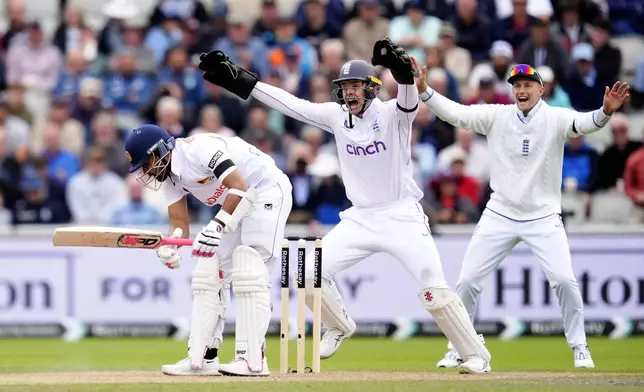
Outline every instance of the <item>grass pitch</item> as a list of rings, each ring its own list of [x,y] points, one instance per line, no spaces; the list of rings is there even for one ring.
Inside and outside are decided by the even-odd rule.
[[[43,392],[101,392],[105,391],[134,392],[160,391],[197,392],[224,389],[228,392],[242,391],[283,392],[297,391],[322,392],[347,390],[353,392],[406,391],[499,391],[543,392],[550,391],[644,391],[644,338],[613,340],[598,338],[588,340],[597,366],[592,370],[577,370],[573,368],[572,354],[563,337],[555,338],[528,338],[507,342],[488,339],[487,344],[493,356],[493,372],[488,375],[459,375],[452,369],[436,369],[435,364],[446,351],[446,340],[434,338],[420,338],[403,341],[394,341],[384,338],[353,338],[345,341],[336,355],[322,362],[322,374],[279,374],[279,340],[269,339],[267,354],[273,375],[269,378],[196,377],[168,377],[160,373],[160,365],[174,362],[186,356],[186,342],[163,339],[90,339],[73,343],[44,339],[0,340],[0,391]],[[220,355],[223,362],[233,357],[233,339],[227,337]],[[295,344],[292,340],[290,358],[293,366],[296,358]],[[310,347],[307,347],[307,362],[310,362]]]

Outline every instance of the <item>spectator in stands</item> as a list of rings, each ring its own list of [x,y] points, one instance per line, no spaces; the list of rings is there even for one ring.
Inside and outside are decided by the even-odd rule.
[[[197,116],[197,108],[200,103],[203,86],[204,81],[200,72],[196,69],[190,66],[187,51],[182,46],[177,46],[168,50],[164,66],[158,74],[158,83],[164,86],[168,85],[175,86],[181,90],[178,97],[183,102],[183,108],[187,118],[193,118]]]
[[[440,31],[442,26],[440,19],[430,15],[425,15],[424,6],[420,0],[407,0],[404,4],[403,9],[404,15],[393,18],[390,23],[388,36],[394,41],[406,49],[410,56],[414,56],[422,67],[425,62],[425,58],[424,54],[425,48],[437,45]]]
[[[49,122],[44,128],[42,132],[43,145],[44,149],[42,155],[47,163],[50,175],[62,182],[66,183],[68,179],[80,170],[80,161],[78,157],[71,152],[66,150],[61,147],[61,132],[59,127]]]
[[[297,35],[302,38],[307,40],[312,47],[318,52],[320,52],[320,48],[323,42],[329,39],[333,39],[340,38],[342,34],[342,21],[339,23],[328,20],[325,5],[329,0],[305,0],[301,2],[303,4],[304,22],[299,25]]]
[[[553,14],[553,6],[550,0],[529,0],[527,4],[527,13],[537,18],[546,21],[550,21]],[[513,0],[492,0],[492,5],[496,14],[497,18],[501,19],[510,16],[513,10]]]
[[[232,137],[237,136],[235,132],[229,128],[223,125],[222,111],[215,105],[208,105],[203,107],[200,113],[200,120],[199,125],[190,132],[189,136],[201,133],[212,133],[221,135],[227,137]]]
[[[252,29],[252,35],[262,38],[265,42],[269,42],[273,40],[273,36],[279,17],[279,11],[275,0],[262,0],[261,8],[258,19],[256,20]]]
[[[468,98],[477,97],[481,78],[494,79],[494,89],[497,94],[510,97],[512,93],[512,86],[507,82],[510,72],[514,65],[513,60],[513,51],[512,47],[508,42],[502,41],[495,41],[490,48],[489,53],[490,61],[480,63],[473,68],[469,79],[469,89]]]
[[[338,158],[334,155],[326,154],[321,154],[312,165],[309,166],[309,173],[314,176],[317,185],[311,195],[309,200],[311,209],[313,216],[313,224],[333,225],[340,222],[339,213],[350,206],[344,186],[341,181],[339,176],[340,174]]]
[[[430,125],[428,130],[425,131],[421,137],[420,141],[433,143],[437,151],[439,151],[455,142],[454,127],[446,122],[435,116],[433,116],[433,120]],[[447,95],[448,80],[444,70],[436,68],[428,71],[427,76],[428,84],[436,91],[443,95]]]
[[[85,140],[89,140],[91,137],[90,130],[92,117],[101,109],[101,98],[103,95],[104,86],[102,80],[97,78],[86,77],[80,80],[78,98],[73,102],[70,117],[80,122],[83,126],[85,130]]]
[[[35,21],[27,25],[27,33],[25,39],[16,39],[11,45],[7,54],[7,68],[6,73],[7,83],[11,84],[22,83],[28,88],[38,91],[43,91],[48,94],[52,91],[55,86],[62,68],[62,57],[60,51],[54,46],[45,40],[44,33],[39,22]]]
[[[627,117],[622,113],[614,113],[610,123],[612,138],[612,142],[604,151],[599,160],[597,179],[593,190],[615,190],[617,185],[618,181],[623,179],[626,162],[631,155],[642,146],[641,142],[629,139],[629,126]]]
[[[609,80],[618,80],[622,69],[622,56],[621,49],[610,44],[610,33],[611,27],[609,22],[601,19],[596,21],[588,31],[591,45],[592,45],[595,53],[594,60],[595,67],[598,73],[603,75]]]
[[[5,135],[5,140],[4,150],[6,154],[17,154],[16,157],[21,163],[28,154],[29,125],[22,119],[10,114],[10,110],[7,98],[6,96],[0,96],[0,129]]]
[[[576,44],[583,42],[588,42],[589,37],[586,25],[581,19],[580,14],[580,0],[560,0],[558,5],[561,13],[561,22],[554,22],[552,29],[552,34],[561,36],[563,45],[568,53]]]
[[[270,131],[268,120],[268,110],[263,106],[254,106],[249,110],[247,127],[240,135],[241,138],[250,143],[253,144],[257,141],[266,138],[271,139],[272,145],[279,149],[279,137]]]
[[[508,42],[516,53],[524,41],[528,39],[530,35],[530,27],[532,23],[536,18],[528,13],[528,0],[513,0],[512,3],[513,8],[512,13],[510,16],[503,18],[496,23],[496,40]]]
[[[93,31],[85,25],[83,18],[83,8],[76,4],[67,4],[63,19],[54,32],[53,43],[64,56],[73,51],[79,52],[82,58],[86,61],[92,61],[96,58],[98,51],[98,44]]]
[[[475,62],[486,60],[492,40],[492,26],[488,18],[478,12],[478,4],[477,0],[456,0],[456,13],[453,17],[451,22],[457,32],[457,46],[462,47],[470,51],[472,58]]]
[[[544,93],[542,97],[550,106],[559,107],[571,108],[572,106],[568,95],[559,84],[558,80],[556,80],[554,73],[550,67],[546,66],[541,66],[536,69],[542,79],[544,87]]]
[[[223,115],[224,125],[230,128],[239,134],[245,127],[247,114],[247,110],[237,98],[231,96],[222,88],[214,84],[208,83],[204,83],[204,95],[202,99],[201,106],[210,105],[214,105],[219,107]]]
[[[124,178],[128,172],[129,163],[123,153],[124,149],[124,143],[121,137],[121,132],[117,127],[115,116],[111,111],[101,111],[94,116],[92,123],[92,145],[102,148],[106,154],[107,160],[107,166],[109,170]]]
[[[432,223],[449,224],[460,224],[475,223],[479,217],[479,214],[476,205],[469,199],[459,194],[458,189],[457,180],[455,176],[445,174],[432,181],[430,190],[426,191],[424,198],[428,201],[429,207],[429,218]]]
[[[137,174],[129,174],[126,179],[126,183],[128,191],[129,200],[117,209],[110,218],[110,225],[119,226],[157,225],[161,224],[165,221],[157,209],[143,200],[143,186],[137,179]]]
[[[4,200],[4,206],[10,210],[21,195],[18,185],[21,174],[21,164],[14,154],[9,151],[8,146],[8,137],[6,129],[0,128],[0,192],[3,196]]]
[[[134,17],[139,13],[138,7],[130,0],[110,0],[105,5],[102,10],[107,20],[98,35],[98,51],[100,56],[105,57],[109,57],[123,48],[124,44],[123,36],[125,21]]]
[[[640,222],[644,223],[644,147],[640,147],[637,151],[632,154],[627,160],[624,175],[624,189],[627,196],[639,207],[638,212]]]
[[[170,96],[165,96],[160,99],[157,104],[156,109],[155,123],[170,133],[170,135],[177,137],[185,137],[189,131],[183,125],[184,115],[180,99]]]
[[[60,137],[60,147],[78,157],[82,156],[86,143],[86,132],[84,126],[77,120],[70,118],[69,102],[64,99],[54,99],[51,104],[46,122],[41,122],[37,124],[32,128],[31,137],[31,146],[33,152],[38,153],[43,149],[42,143],[43,127],[50,123],[59,129]]]
[[[467,80],[470,74],[472,66],[472,59],[470,53],[465,49],[456,45],[457,37],[457,31],[448,23],[443,23],[439,36],[439,44],[443,58],[444,68],[455,78],[459,85],[459,96],[465,96],[463,87],[467,85]]]
[[[251,22],[243,16],[229,18],[226,36],[219,38],[213,45],[213,50],[222,50],[229,56],[232,62],[255,72],[262,76],[266,75],[270,70],[267,60],[267,48],[264,41],[260,38],[251,36]]]
[[[586,192],[590,192],[596,180],[599,160],[599,156],[597,152],[585,142],[583,136],[579,136],[568,140],[564,148],[563,171],[563,182],[562,186],[567,183],[569,179],[573,179],[578,191]]]
[[[321,1],[324,7],[325,17],[326,23],[332,26],[331,28],[341,33],[344,22],[345,22],[346,12],[344,0],[315,0],[317,1]],[[293,21],[299,26],[306,24],[307,13],[306,12],[309,1],[305,0],[300,1],[294,16],[293,17]]]
[[[151,73],[156,72],[157,68],[153,51],[144,45],[144,31],[142,27],[130,21],[124,21],[122,28],[122,47],[131,50],[136,58],[137,70],[144,73]],[[110,56],[109,63],[115,63],[118,55],[118,50],[114,50]]]
[[[195,20],[201,23],[205,23],[208,22],[208,13],[202,1],[198,0],[160,0],[151,15],[149,20],[149,24],[151,27],[159,25],[164,23],[166,15],[173,15],[180,20],[186,22],[191,20]]]
[[[419,188],[423,189],[431,177],[436,172],[437,154],[436,149],[431,143],[425,142],[420,142],[420,138],[422,134],[422,128],[424,124],[428,124],[431,120],[430,109],[425,105],[419,106],[419,111],[412,126],[411,149],[411,157],[414,164],[414,179]]]
[[[57,80],[56,85],[52,93],[53,97],[67,99],[71,101],[76,99],[82,79],[91,75],[87,68],[87,62],[83,56],[83,52],[73,49],[72,49],[67,52],[65,59],[65,67]]]
[[[549,30],[549,24],[539,19],[532,20],[530,33],[530,37],[520,46],[516,60],[517,63],[522,63],[529,64],[536,68],[545,65],[549,66],[553,71],[557,80],[566,80],[568,70],[569,58],[565,49],[559,38],[551,34]]]
[[[7,0],[5,3],[6,16],[8,20],[8,29],[4,34],[3,38],[1,41],[1,46],[4,51],[8,50],[16,36],[25,31],[28,23],[26,17],[27,16],[26,7],[22,0]]]
[[[313,177],[307,172],[308,164],[307,159],[299,158],[295,160],[293,169],[287,172],[289,179],[293,186],[292,194],[293,198],[293,202],[292,211],[288,219],[289,223],[308,223],[313,217],[313,209],[311,203],[311,198],[314,192],[314,184]]]
[[[71,214],[67,204],[66,193],[66,183],[55,177],[50,171],[48,163],[44,157],[39,156],[33,158],[31,161],[31,165],[42,181],[46,184],[47,196],[49,200],[53,201],[62,208],[62,215],[67,223],[71,218]]]
[[[171,13],[174,11],[164,11],[159,21],[159,25],[150,28],[147,33],[144,40],[144,45],[154,53],[155,62],[158,66],[162,64],[168,50],[172,47],[181,44],[183,37],[182,25],[183,21],[179,14]]]
[[[26,95],[26,91],[25,86],[20,83],[16,83],[8,86],[6,91],[7,103],[10,114],[25,121],[30,126],[34,124],[34,115],[32,110],[27,105],[25,101]]]
[[[105,79],[105,84],[103,100],[103,105],[114,108],[120,116],[138,117],[139,112],[143,109],[144,105],[152,98],[156,88],[156,82],[152,77],[139,71],[136,66],[136,53],[131,49],[122,49],[117,56],[113,71]]]
[[[103,149],[99,147],[92,147],[86,152],[83,170],[75,175],[68,181],[66,193],[68,205],[72,214],[73,222],[80,224],[107,224],[112,216],[115,210],[127,200],[127,191],[122,179],[116,174],[108,170],[107,157]]]
[[[288,67],[287,61],[296,57],[297,61],[297,67],[305,85],[317,66],[317,54],[312,46],[305,40],[297,36],[297,26],[294,17],[282,13],[275,31],[275,44],[269,49],[268,58],[268,62],[273,69],[283,69]]]
[[[352,19],[345,25],[343,33],[343,38],[346,50],[346,57],[350,59],[361,59],[366,61],[370,61],[372,55],[374,43],[378,40],[383,39],[387,36],[389,28],[389,21],[381,16],[381,8],[379,0],[356,0],[356,7],[359,14]]]
[[[634,109],[641,109],[644,105],[644,56],[641,56],[637,64],[635,72],[635,80],[632,86],[631,93],[631,103]]]
[[[593,63],[594,55],[594,51],[591,45],[587,43],[581,43],[572,48],[572,60],[574,61],[575,67],[568,79],[563,85],[564,90],[568,93],[573,107],[576,111],[588,112],[596,109],[602,106],[606,86],[612,85],[613,81],[598,73]]]
[[[485,183],[489,180],[490,172],[490,157],[486,142],[480,138],[477,137],[474,131],[460,128],[456,131],[456,142],[440,151],[437,160],[437,168],[439,172],[446,173],[450,171],[452,162],[457,158],[464,155],[466,164],[464,170],[465,174],[475,179],[480,183]]]
[[[510,104],[511,102],[510,97],[505,94],[499,94],[496,90],[497,80],[492,77],[483,77],[479,79],[478,94],[464,102],[465,105],[482,104]]]
[[[444,63],[445,58],[440,47],[436,44],[428,47],[425,50],[425,62],[428,70],[437,69],[444,71],[448,81],[448,92],[447,97],[457,102],[461,101],[459,84],[456,78],[445,68]]]
[[[0,187],[0,227],[5,227],[11,224],[12,219],[12,215],[10,210],[6,208],[5,203],[4,196],[2,192],[2,189]]]
[[[328,39],[321,44],[320,51],[320,59],[319,70],[321,74],[325,76],[326,89],[329,89],[332,80],[336,78],[340,71],[340,70],[346,59],[345,54],[345,47],[343,41],[339,39]],[[316,74],[311,77],[311,83],[313,85]],[[312,87],[311,91],[316,91],[316,89]]]
[[[47,185],[40,177],[33,167],[26,166],[22,174],[20,184],[20,189],[23,194],[23,198],[19,199],[12,208],[12,224],[59,224],[69,222],[69,216],[65,214],[65,209],[60,202],[54,199],[49,199],[47,191]]]

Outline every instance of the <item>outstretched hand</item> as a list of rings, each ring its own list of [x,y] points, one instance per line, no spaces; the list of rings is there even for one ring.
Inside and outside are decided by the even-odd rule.
[[[415,57],[411,55],[411,61],[414,68],[418,74],[415,78],[415,83],[419,94],[423,93],[427,90],[426,75],[427,71],[426,66],[421,68],[418,63]]]
[[[605,87],[605,92],[603,102],[603,110],[605,114],[610,116],[617,111],[630,96],[629,92],[630,86],[625,82],[617,81],[610,90],[608,86]]]

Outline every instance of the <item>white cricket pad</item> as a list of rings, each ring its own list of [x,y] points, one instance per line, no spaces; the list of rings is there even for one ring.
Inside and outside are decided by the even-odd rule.
[[[271,309],[269,289],[269,274],[262,257],[255,249],[243,245],[238,247],[233,251],[232,260],[233,264],[232,277],[233,292],[236,298],[237,307],[236,328],[236,357],[245,359],[250,370],[254,372],[261,372],[263,368],[263,346],[265,337],[271,317]]]
[[[355,323],[346,311],[342,298],[333,281],[322,277],[321,300],[321,322],[327,327],[335,328],[347,335],[353,334],[356,328]],[[314,301],[314,296],[313,279],[306,278],[306,303],[310,310],[313,311]]]
[[[426,308],[433,317],[439,327],[455,348],[461,357],[465,361],[472,356],[479,356],[484,360],[489,362],[491,359],[491,355],[477,334],[469,317],[466,310],[459,297],[450,288],[442,288],[430,287],[420,291],[419,297]]]
[[[203,365],[206,348],[211,348],[217,346],[216,336],[221,334],[226,314],[227,302],[224,298],[223,289],[223,282],[220,276],[218,259],[216,256],[211,258],[198,258],[193,274],[191,283],[193,295],[192,314],[189,348],[190,365],[195,369],[201,369]]]

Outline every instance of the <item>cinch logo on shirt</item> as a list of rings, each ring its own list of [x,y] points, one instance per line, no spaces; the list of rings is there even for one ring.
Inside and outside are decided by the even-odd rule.
[[[223,194],[225,191],[226,187],[222,184],[215,192],[212,196],[208,197],[204,203],[209,206],[211,206],[215,205],[218,200]]]
[[[382,151],[386,151],[386,145],[381,141],[377,141],[365,147],[361,146],[356,146],[349,144],[346,145],[346,150],[349,155],[359,155],[357,156],[366,155],[373,155],[381,152]]]

